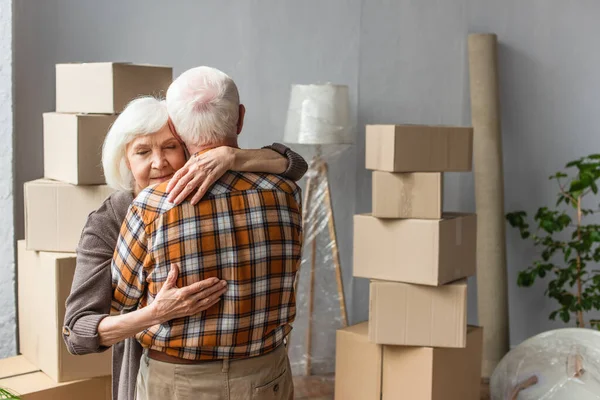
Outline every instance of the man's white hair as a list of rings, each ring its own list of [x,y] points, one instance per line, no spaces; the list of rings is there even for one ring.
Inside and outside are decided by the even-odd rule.
[[[237,137],[237,128],[239,116],[239,94],[236,83],[227,75],[218,69],[202,66],[185,71],[171,84],[167,91],[166,98],[168,111],[177,132],[186,144],[200,146],[222,143],[223,141]]]
[[[165,101],[151,96],[144,96],[130,102],[112,125],[104,141],[102,152],[102,163],[107,184],[117,190],[132,191],[134,187],[134,177],[127,165],[127,157],[126,153],[127,145],[133,141],[136,137],[155,133],[163,128],[168,122],[169,117]]]

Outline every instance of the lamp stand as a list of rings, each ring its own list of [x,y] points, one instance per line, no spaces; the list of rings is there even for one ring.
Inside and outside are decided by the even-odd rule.
[[[314,193],[320,182],[323,182],[324,198],[324,206],[328,221],[328,230],[331,246],[330,246],[335,272],[340,311],[342,322],[342,327],[347,327],[348,323],[341,269],[332,203],[329,183],[328,178],[328,164],[321,158],[320,146],[317,146],[317,154],[311,162],[307,176],[306,189],[303,204],[304,209],[303,216],[303,220],[304,234],[306,239],[306,216],[311,214],[311,209],[320,205],[314,201]],[[316,234],[312,240],[310,264],[310,279],[308,289],[308,324],[306,336],[307,358],[305,369],[305,375],[311,375],[312,363],[312,325],[314,308],[316,256],[317,245],[316,243],[317,239]],[[300,275],[298,273],[294,286],[295,292]],[[288,340],[288,350],[290,348]]]

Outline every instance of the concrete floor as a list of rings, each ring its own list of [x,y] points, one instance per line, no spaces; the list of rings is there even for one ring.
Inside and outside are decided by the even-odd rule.
[[[334,396],[334,380],[333,376],[311,376],[307,377],[301,376],[294,376],[295,396],[295,400],[333,400]],[[481,400],[490,400],[489,393],[489,388],[487,384],[482,383]]]

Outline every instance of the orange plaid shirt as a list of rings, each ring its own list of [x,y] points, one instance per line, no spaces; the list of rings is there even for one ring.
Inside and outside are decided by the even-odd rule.
[[[167,201],[166,183],[145,189],[134,201],[122,226],[112,263],[113,295],[113,308],[119,310],[141,308],[151,303],[166,280],[171,264],[177,262],[182,263],[177,286],[182,287],[210,277],[217,277],[228,282],[227,290],[220,302],[200,314],[172,320],[140,332],[136,337],[143,346],[185,359],[210,360],[252,357],[266,353],[278,347],[289,332],[295,316],[294,280],[301,260],[302,235],[301,196],[299,186],[277,175],[233,172],[229,171],[212,187],[199,204],[192,206],[188,201],[176,206]]]

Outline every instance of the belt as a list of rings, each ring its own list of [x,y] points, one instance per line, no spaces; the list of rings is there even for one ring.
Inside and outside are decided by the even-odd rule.
[[[191,360],[169,355],[163,352],[151,349],[148,349],[147,354],[148,358],[158,361],[163,362],[175,364],[201,364],[215,362],[222,362],[225,360]],[[287,349],[287,341],[283,345]]]
[[[150,359],[162,362],[170,363],[175,364],[199,364],[212,362],[219,361],[223,360],[191,360],[169,355],[163,352],[157,351],[149,348],[147,355]]]

